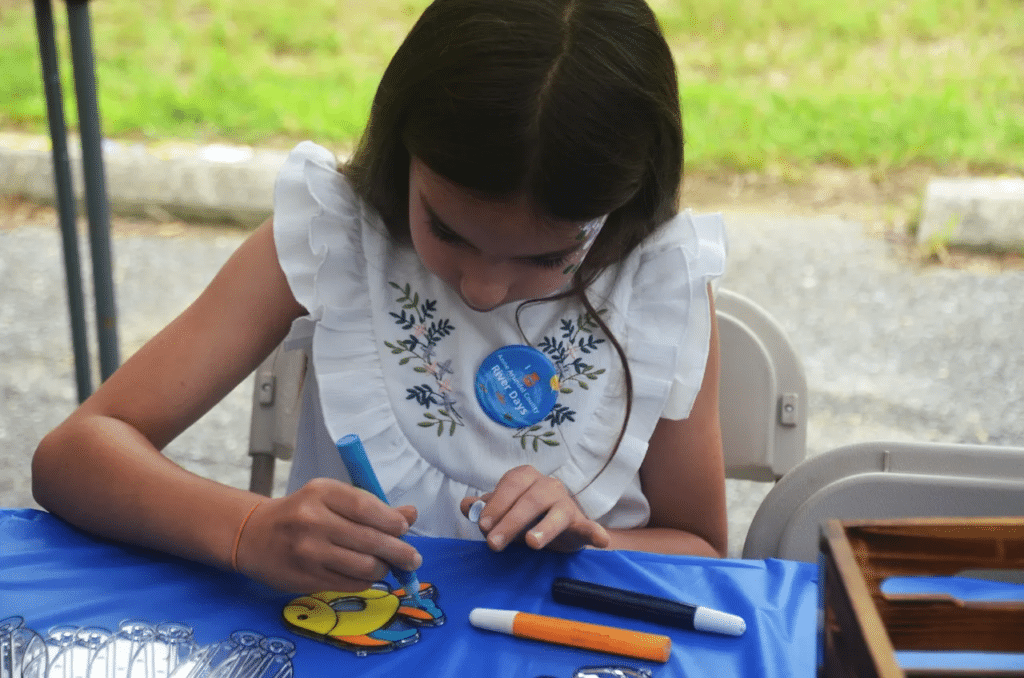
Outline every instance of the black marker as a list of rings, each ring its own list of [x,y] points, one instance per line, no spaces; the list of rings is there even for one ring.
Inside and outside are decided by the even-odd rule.
[[[552,595],[557,602],[568,605],[699,631],[739,636],[745,632],[746,624],[741,617],[709,608],[687,604],[641,593],[568,578],[557,578],[552,585]]]

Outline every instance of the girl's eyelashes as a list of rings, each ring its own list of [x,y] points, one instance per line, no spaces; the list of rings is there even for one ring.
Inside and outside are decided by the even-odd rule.
[[[435,215],[431,212],[428,212],[428,222],[430,231],[434,237],[445,243],[452,244],[466,244],[464,240],[457,234],[452,231]]]
[[[428,212],[428,223],[431,234],[440,241],[454,246],[467,246],[466,241],[456,233],[452,231],[432,212]],[[560,267],[567,263],[573,253],[568,253],[530,257],[523,260],[537,267],[552,269]]]
[[[529,263],[538,267],[554,269],[564,265],[569,259],[571,255],[563,254],[562,255],[535,257],[528,259]]]

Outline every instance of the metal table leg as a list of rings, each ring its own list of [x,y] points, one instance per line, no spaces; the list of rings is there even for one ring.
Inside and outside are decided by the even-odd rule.
[[[81,143],[86,205],[92,266],[101,381],[105,380],[119,366],[119,358],[110,237],[110,212],[106,189],[89,11],[87,0],[66,0]],[[78,261],[74,195],[68,159],[61,92],[50,0],[34,0],[54,159],[55,183],[62,231],[76,365],[76,377],[81,401],[91,390],[82,308],[81,273]]]
[[[92,391],[92,384],[76,223],[76,209],[70,162],[67,146],[67,137],[52,11],[50,0],[34,0],[35,15],[51,141],[56,198],[62,240],[75,369],[78,402],[84,401]]]
[[[66,0],[83,159],[83,169],[92,261],[101,380],[106,380],[120,364],[117,335],[117,316],[115,307],[110,236],[110,211],[106,189],[102,150],[102,139],[96,87],[89,9],[87,0]]]

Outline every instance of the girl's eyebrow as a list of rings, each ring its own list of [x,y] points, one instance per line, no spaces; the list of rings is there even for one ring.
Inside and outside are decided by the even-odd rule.
[[[482,251],[476,246],[467,240],[460,234],[453,229],[446,222],[440,218],[431,206],[425,196],[421,192],[420,197],[421,201],[431,220],[437,225],[448,231],[450,235],[456,237],[468,246],[477,251]],[[568,256],[578,251],[583,246],[583,241],[581,240],[568,247],[555,251],[523,256],[514,258],[520,260],[543,259],[554,259]]]

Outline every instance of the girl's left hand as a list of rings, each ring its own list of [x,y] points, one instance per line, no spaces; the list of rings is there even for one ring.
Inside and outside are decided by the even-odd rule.
[[[492,550],[501,552],[512,540],[521,539],[530,547],[537,550],[545,548],[560,552],[575,552],[587,546],[602,548],[609,546],[610,538],[604,527],[587,518],[568,490],[561,481],[542,474],[532,466],[524,465],[510,470],[502,477],[494,491],[479,497],[467,497],[461,501],[461,511],[467,515],[471,505],[480,498],[486,502],[478,524]]]

